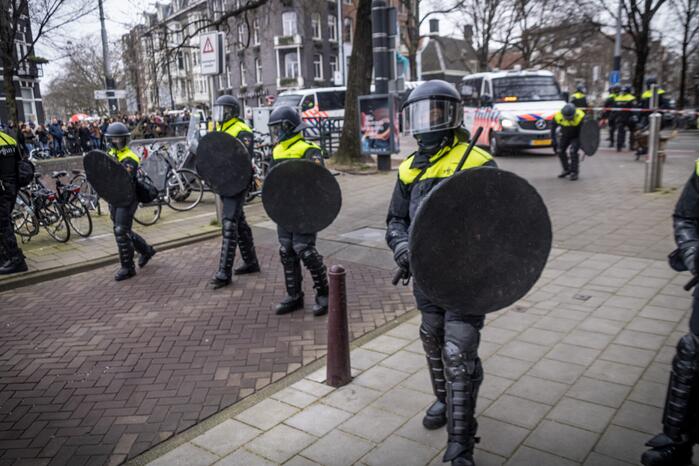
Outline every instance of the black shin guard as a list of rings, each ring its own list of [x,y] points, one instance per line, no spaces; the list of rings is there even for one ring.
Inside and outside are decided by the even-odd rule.
[[[427,411],[423,419],[423,425],[428,429],[436,429],[445,425],[447,421],[446,416],[446,390],[444,364],[442,358],[442,353],[444,342],[444,334],[436,334],[435,330],[427,325],[422,324],[419,331],[425,353],[429,371],[432,388],[437,400]]]
[[[692,334],[687,334],[679,340],[676,356],[673,361],[662,421],[664,426],[663,433],[656,435],[646,444],[652,448],[644,453],[642,457],[642,464],[649,466],[665,466],[690,464],[692,457],[692,450],[698,439],[698,341],[696,336]]]
[[[248,270],[240,270],[246,272],[255,271],[259,271],[259,267],[257,255],[256,253],[252,231],[246,222],[244,225],[239,225],[237,242],[243,261]],[[244,217],[239,221],[245,222]]]
[[[299,255],[305,266],[310,272],[316,292],[315,303],[313,311],[315,315],[322,315],[327,313],[329,288],[326,267],[323,262],[323,258],[318,252],[314,246],[307,246]]]
[[[134,269],[134,246],[129,231],[126,227],[119,225],[114,225],[114,233],[120,261],[122,268],[130,269]]]
[[[236,245],[236,223],[230,220],[224,220],[222,226],[222,240],[219,267],[214,279],[221,281],[230,281],[235,257]]]

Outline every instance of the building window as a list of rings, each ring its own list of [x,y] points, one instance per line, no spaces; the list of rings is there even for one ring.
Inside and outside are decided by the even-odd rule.
[[[231,70],[229,65],[227,65],[226,68],[227,85],[226,88],[232,88]]]
[[[314,78],[316,80],[322,80],[323,78],[323,64],[322,55],[320,54],[314,54],[313,58]]]
[[[255,18],[253,22],[253,41],[254,45],[259,45],[260,43],[260,27],[258,18]]]
[[[238,43],[239,47],[244,47],[245,41],[246,43],[245,30],[245,25],[243,24],[239,24],[237,29],[237,33]]]
[[[329,15],[328,18],[329,40],[333,41],[337,41],[337,17],[333,15]]]
[[[37,119],[35,108],[34,95],[33,88],[29,87],[21,87],[21,94],[24,117],[24,121],[36,121]]]
[[[311,20],[313,37],[315,39],[322,39],[321,22],[321,20],[320,13],[313,13],[312,16]]]
[[[335,79],[335,74],[339,71],[338,64],[338,56],[336,55],[330,55],[329,60],[329,64],[331,76],[332,79]]]
[[[352,42],[352,27],[353,29],[352,19],[347,17],[343,19],[343,41],[346,42]]]
[[[289,12],[285,12],[282,14],[283,30],[283,36],[292,36],[297,34],[297,17],[295,12],[291,11]]]
[[[262,63],[260,58],[256,56],[255,61],[255,67],[256,83],[262,83]]]
[[[185,63],[183,54],[180,50],[178,53],[177,51],[177,66],[178,70],[184,70],[185,68]]]
[[[295,51],[294,53],[290,53],[286,54],[284,59],[285,71],[285,78],[293,78],[299,76],[299,63],[297,55]]]
[[[265,97],[261,96],[258,96],[257,99],[257,103],[258,107],[262,107],[265,106]]]
[[[240,63],[240,77],[241,87],[242,87],[247,85],[246,80],[246,71],[245,64],[242,60]]]

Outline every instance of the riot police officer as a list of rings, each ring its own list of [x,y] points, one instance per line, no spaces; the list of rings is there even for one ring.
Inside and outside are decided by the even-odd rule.
[[[617,143],[616,148],[619,153],[624,148],[625,142],[626,129],[630,131],[629,138],[629,149],[632,150],[634,145],[633,138],[633,134],[635,127],[636,117],[629,111],[620,110],[614,112],[617,136]],[[614,103],[615,107],[620,108],[627,108],[631,109],[636,107],[636,99],[632,92],[631,86],[627,85],[622,87],[622,92],[614,97]]]
[[[642,94],[639,101],[639,108],[642,110],[649,110],[651,107],[651,102],[653,95],[652,90],[652,86],[657,84],[657,79],[654,77],[649,77],[646,81],[646,89]],[[662,109],[669,109],[669,103],[665,95],[665,91],[662,87],[657,87],[657,92],[658,104],[657,108]],[[640,117],[640,127],[645,128],[648,126],[649,116],[650,112],[646,111],[642,111]]]
[[[132,277],[136,274],[134,263],[134,250],[138,251],[140,255],[138,262],[140,268],[144,267],[156,253],[155,249],[146,242],[144,238],[132,231],[133,218],[138,206],[138,199],[134,199],[130,205],[122,207],[117,207],[110,204],[109,208],[120,261],[120,267],[113,278],[118,282]],[[127,146],[132,135],[126,125],[120,122],[114,122],[109,125],[104,136],[109,148],[108,153],[124,166],[136,181],[140,158]]]
[[[414,296],[422,317],[420,335],[426,355],[433,389],[436,399],[424,415],[423,424],[427,429],[437,429],[447,424],[448,442],[443,461],[451,461],[453,465],[472,466],[477,424],[475,416],[476,397],[484,374],[477,352],[481,330],[484,324],[484,316],[467,315],[456,310],[443,308],[431,302],[414,283]],[[403,105],[403,127],[417,139],[418,150],[403,161],[399,168],[399,175],[388,210],[386,239],[398,266],[405,271],[410,270],[410,256],[408,248],[408,231],[421,200],[443,180],[453,174],[468,146],[468,132],[461,128],[463,113],[461,96],[451,84],[440,80],[431,80],[420,85],[412,91]],[[464,165],[465,169],[482,166],[496,166],[489,153],[474,146]]]
[[[259,272],[260,269],[254,245],[252,231],[245,218],[243,207],[247,193],[244,191],[234,196],[221,196],[222,204],[222,241],[219,266],[218,271],[209,283],[210,288],[217,289],[229,285],[235,256],[236,244],[239,247],[244,264],[232,272],[237,275]],[[217,99],[213,108],[213,117],[216,131],[225,132],[241,141],[246,146],[252,158],[254,141],[252,129],[240,119],[241,108],[237,99],[230,95],[222,95]]]
[[[570,102],[578,108],[585,108],[588,106],[587,102],[587,98],[585,93],[585,89],[584,85],[580,83],[576,85],[576,92],[571,95]]]
[[[614,147],[615,143],[615,124],[614,112],[610,110],[605,110],[602,115],[602,119],[606,121],[608,128],[608,135],[609,147]],[[604,108],[613,108],[615,105],[615,99],[617,95],[622,91],[619,85],[615,84],[608,89],[608,96],[604,103]]]
[[[577,180],[578,178],[580,138],[581,125],[585,116],[585,112],[571,103],[563,105],[561,110],[555,113],[551,130],[553,145],[562,165],[562,171],[558,177],[563,178],[569,175],[571,180]],[[561,128],[561,138],[557,141],[557,127]]]
[[[696,160],[695,170],[686,184],[673,213],[674,235],[678,248],[670,257],[672,266],[676,271],[689,270],[694,277],[693,308],[689,325],[690,331],[679,340],[673,362],[662,420],[664,431],[648,441],[646,445],[652,447],[643,454],[641,461],[645,466],[683,466],[692,464],[693,448],[698,442],[698,290],[697,285],[698,265],[698,163]]]
[[[322,257],[315,248],[316,233],[304,234],[290,232],[278,225],[277,229],[280,246],[280,257],[283,267],[287,295],[276,308],[276,314],[286,314],[304,307],[304,295],[302,291],[302,280],[301,261],[310,272],[316,292],[313,314],[319,316],[326,314],[328,309],[328,289],[327,270]],[[296,110],[289,106],[280,106],[271,112],[268,123],[271,140],[274,145],[272,167],[287,160],[296,159],[304,159],[323,164],[323,157],[320,147],[305,140],[302,132],[306,125]]]
[[[15,139],[0,130],[0,275],[22,272],[28,270],[23,253],[18,246],[14,232],[11,216],[16,200],[18,189],[18,168],[21,157],[20,149]]]

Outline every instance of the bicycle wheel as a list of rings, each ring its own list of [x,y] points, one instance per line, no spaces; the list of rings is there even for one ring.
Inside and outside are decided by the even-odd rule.
[[[204,185],[199,175],[194,171],[187,169],[181,169],[170,171],[166,179],[165,187],[166,189],[166,198],[168,206],[174,210],[179,211],[186,211],[192,209],[197,206],[202,199],[204,191]]]
[[[101,215],[101,212],[99,196],[87,179],[84,174],[78,174],[71,179],[70,184],[79,186],[80,188],[79,196],[85,206],[90,210],[96,210],[98,215]]]
[[[145,226],[149,226],[155,224],[159,220],[161,213],[162,207],[160,202],[157,201],[153,203],[145,204],[139,203],[138,207],[134,215],[134,221],[141,225]]]
[[[24,192],[20,191],[17,197],[14,208],[11,214],[15,233],[23,238],[30,238],[39,233],[39,221],[33,211],[30,200]]]
[[[42,225],[53,239],[59,242],[66,243],[70,238],[70,227],[66,218],[62,210],[55,202],[45,204],[41,209],[39,216]]]
[[[70,226],[78,235],[85,238],[91,235],[93,228],[91,216],[88,209],[75,194],[63,208]]]

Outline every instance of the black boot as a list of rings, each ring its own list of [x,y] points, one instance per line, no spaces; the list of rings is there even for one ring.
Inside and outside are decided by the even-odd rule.
[[[210,281],[208,285],[210,289],[217,289],[231,284],[231,271],[235,257],[236,245],[236,227],[234,222],[230,220],[224,220],[222,227],[222,242],[220,256],[219,268],[216,274]]]
[[[237,241],[241,255],[244,264],[234,270],[234,275],[240,275],[260,272],[260,268],[255,249],[252,232],[250,228],[247,224],[244,219],[238,220],[242,223],[238,230],[238,239]]]
[[[447,423],[446,410],[446,393],[444,367],[442,357],[442,353],[444,341],[444,335],[436,335],[434,330],[423,324],[420,328],[419,332],[423,345],[428,365],[431,383],[436,400],[427,410],[422,422],[425,428],[432,430],[443,427]]]
[[[570,172],[570,170],[568,158],[565,152],[561,150],[558,154],[562,167],[562,171],[558,176],[558,178],[563,178],[567,176]]]
[[[156,252],[155,248],[151,247],[150,248],[147,252],[143,253],[141,253],[138,260],[138,264],[139,268],[143,268],[150,260],[156,253]]]
[[[280,256],[283,267],[287,296],[283,299],[281,303],[276,306],[275,312],[279,315],[290,313],[304,307],[304,295],[301,289],[302,281],[301,267],[299,258],[292,249],[282,246],[280,249]]]
[[[680,466],[691,465],[693,448],[697,442],[698,436],[698,348],[697,336],[688,334],[681,338],[677,346],[677,352],[672,364],[672,370],[667,391],[666,402],[662,420],[664,428],[663,433],[657,435],[645,444],[651,448],[642,454],[641,463],[646,466]]]
[[[312,245],[301,252],[301,259],[311,275],[316,292],[315,303],[312,310],[315,316],[320,316],[325,315],[328,311],[328,299],[329,289],[326,266],[323,263],[323,258]]]
[[[452,466],[475,466],[473,456],[474,446],[479,440],[476,436],[478,426],[475,416],[476,400],[479,387],[483,378],[483,372],[479,358],[461,352],[457,345],[447,341],[443,352],[446,368],[446,387],[448,443],[443,462],[451,461]]]
[[[0,266],[0,275],[4,275],[18,273],[27,271],[28,269],[25,259],[23,255],[20,250],[19,255],[10,259],[5,260]]]
[[[115,281],[121,281],[133,277],[136,273],[134,263],[134,247],[130,236],[129,231],[126,227],[119,225],[115,225],[114,230],[115,238],[117,245],[120,262],[120,267],[114,276]]]
[[[130,235],[134,246],[135,251],[139,253],[138,264],[139,268],[143,268],[150,260],[156,253],[156,250],[146,242],[144,238],[132,231]]]

